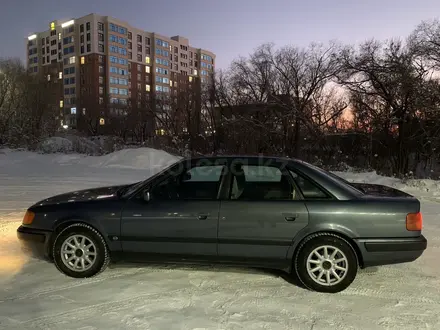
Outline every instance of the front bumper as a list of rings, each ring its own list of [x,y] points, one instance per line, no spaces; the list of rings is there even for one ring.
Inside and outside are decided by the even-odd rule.
[[[49,253],[49,240],[51,233],[50,231],[41,230],[22,226],[17,229],[17,236],[21,244],[22,250],[27,254],[33,257],[40,259],[46,259],[50,258]]]
[[[410,238],[394,238],[372,239],[357,239],[356,242],[361,252],[363,261],[361,266],[366,267],[412,262],[419,258],[427,247],[427,240],[422,234],[418,237]]]

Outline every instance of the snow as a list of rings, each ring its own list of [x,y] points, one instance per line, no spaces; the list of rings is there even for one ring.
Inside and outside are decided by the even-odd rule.
[[[177,158],[164,152],[145,148],[124,150],[103,156],[85,156],[74,154],[40,154],[22,151],[1,150],[0,158],[0,329],[195,329],[433,329],[440,328],[440,226],[440,191],[438,182],[430,180],[411,180],[404,184],[397,179],[382,177],[374,173],[337,173],[348,180],[384,184],[402,189],[421,198],[424,217],[424,233],[428,239],[428,248],[420,259],[412,263],[371,268],[360,271],[354,283],[343,292],[333,295],[310,292],[290,283],[280,273],[253,269],[214,266],[150,265],[114,265],[98,276],[90,279],[77,280],[64,276],[49,262],[29,258],[21,252],[16,237],[16,229],[20,224],[25,208],[36,201],[52,195],[77,189],[138,181],[151,175],[162,167],[174,162]]]

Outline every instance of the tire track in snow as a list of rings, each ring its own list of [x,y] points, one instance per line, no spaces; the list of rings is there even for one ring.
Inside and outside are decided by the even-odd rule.
[[[168,305],[173,307],[173,309],[191,307],[193,304],[193,296],[204,294],[213,293],[218,291],[218,287],[199,287],[191,286],[165,292],[147,293],[132,296],[107,302],[95,304],[88,306],[71,309],[68,311],[42,316],[14,324],[12,327],[16,327],[20,329],[29,328],[37,328],[50,329],[51,327],[61,323],[65,325],[78,320],[78,315],[81,315],[81,319],[92,318],[98,315],[113,313],[127,309],[132,310],[144,305],[147,299],[152,299],[169,300]],[[265,279],[251,280],[235,281],[234,285],[238,284],[242,285],[252,285]],[[176,303],[181,306],[175,306]],[[183,304],[181,300],[185,300]]]
[[[82,279],[75,280],[75,282],[63,286],[51,287],[40,290],[22,295],[11,297],[6,298],[0,301],[0,303],[5,302],[13,302],[18,300],[39,298],[40,296],[79,287],[86,285],[99,283],[107,280],[134,275],[140,274],[145,273],[143,274],[162,272],[167,272],[174,271],[171,269],[152,269],[148,267],[143,267],[129,268],[125,271],[114,273],[112,272],[106,276],[106,272],[102,273],[97,277],[81,280]],[[60,273],[60,276],[63,276],[67,278],[68,277]]]
[[[384,290],[363,288],[350,287],[345,290],[337,294],[339,295],[346,296],[363,296],[372,298],[376,298],[388,300],[393,300],[409,302],[414,303],[435,305],[439,305],[440,303],[439,299],[435,300],[429,298],[423,297],[424,295],[429,296],[432,291],[424,290],[420,288],[418,290],[418,296],[411,296],[406,292],[400,292]]]

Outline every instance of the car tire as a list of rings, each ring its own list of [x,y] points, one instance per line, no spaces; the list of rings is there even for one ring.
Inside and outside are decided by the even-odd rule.
[[[358,269],[358,260],[354,250],[348,241],[336,235],[324,233],[326,234],[315,234],[308,237],[300,244],[294,259],[294,268],[298,278],[307,289],[314,291],[328,293],[336,293],[345,290],[355,279]]]
[[[109,252],[105,241],[102,235],[92,227],[83,223],[75,223],[62,230],[55,238],[52,251],[53,259],[54,263],[58,270],[68,276],[75,278],[85,278],[92,277],[97,275],[106,269],[110,261]]]

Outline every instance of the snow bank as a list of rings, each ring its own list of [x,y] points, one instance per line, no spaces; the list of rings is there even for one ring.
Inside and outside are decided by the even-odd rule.
[[[148,169],[160,169],[166,167],[179,160],[179,157],[170,154],[164,151],[150,148],[135,148],[131,149],[125,149],[101,156],[89,156],[82,154],[77,154],[73,153],[69,154],[42,154],[26,151],[19,151],[8,149],[4,149],[0,150],[0,167],[5,167],[23,165],[29,165],[30,169],[42,166],[47,166],[60,165],[64,166],[69,165],[75,165],[99,168],[114,168],[143,170]],[[65,140],[59,139],[57,146],[63,146],[68,147],[68,143]]]
[[[7,172],[7,167],[22,166],[29,166],[29,170],[57,165],[60,166],[84,166],[90,168],[98,168],[136,170],[147,170],[153,173],[158,171],[181,159],[164,151],[150,148],[130,148],[114,152],[101,156],[88,156],[84,154],[70,153],[38,154],[34,152],[5,149],[0,150],[0,166],[5,168],[3,172]],[[346,172],[334,171],[332,172],[352,182],[358,182],[380,184],[396,188],[407,192],[418,197],[433,200],[440,200],[440,181],[428,179],[407,179],[403,181],[397,178],[386,177],[379,175],[375,172]],[[62,138],[52,138],[50,143],[44,145],[50,150],[71,150],[69,142],[72,141]]]

